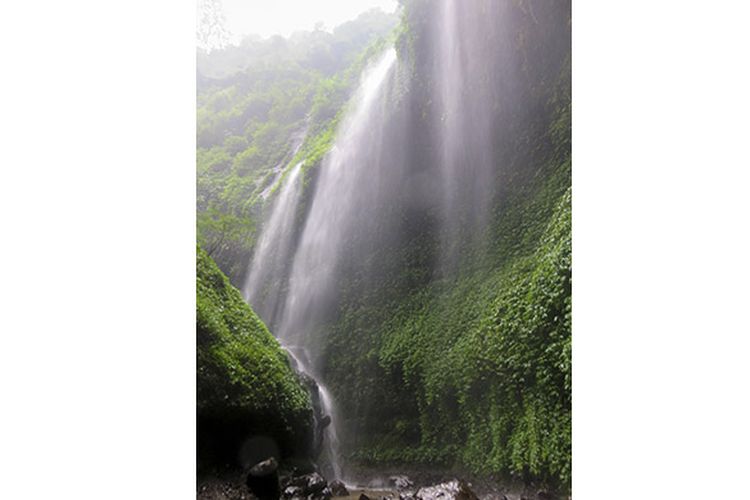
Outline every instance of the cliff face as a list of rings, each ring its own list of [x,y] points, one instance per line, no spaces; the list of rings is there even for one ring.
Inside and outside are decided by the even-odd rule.
[[[251,454],[272,455],[282,458],[308,454],[312,439],[313,416],[309,394],[290,365],[289,359],[276,340],[213,261],[201,248],[197,249],[197,376],[198,456],[199,466],[223,465],[251,465],[269,456],[243,456],[242,445],[249,442],[254,443],[245,450]]]
[[[307,135],[268,201],[260,238],[283,234],[288,245],[254,253],[252,266],[264,271],[249,289],[252,302],[274,333],[307,351],[317,379],[329,387],[338,407],[336,424],[345,461],[372,464],[408,463],[460,467],[479,474],[523,478],[569,489],[571,460],[571,306],[570,1],[525,0],[406,0],[400,26],[391,40],[374,45],[351,70],[363,74],[345,106],[334,113],[314,114]],[[295,193],[295,202],[286,208],[279,193]],[[317,96],[332,111],[339,100],[324,100],[325,92]],[[298,183],[286,191],[283,182]]]

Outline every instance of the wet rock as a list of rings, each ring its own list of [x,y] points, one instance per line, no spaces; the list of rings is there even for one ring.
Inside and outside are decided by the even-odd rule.
[[[318,423],[318,427],[321,431],[322,430],[329,426],[331,422],[331,418],[330,415],[324,415],[320,420]]]
[[[420,488],[416,494],[416,500],[478,500],[477,496],[470,488],[467,483],[461,480],[454,480],[432,486]]]
[[[396,475],[389,478],[390,485],[394,487],[399,491],[411,489],[415,485],[407,476],[403,475]]]
[[[341,496],[349,496],[349,492],[344,483],[339,480],[333,480],[329,485],[331,492],[332,496],[336,497]]]
[[[323,490],[318,493],[314,495],[312,495],[312,499],[315,500],[328,500],[333,496],[331,490],[327,485]]]
[[[268,459],[258,463],[251,468],[246,480],[246,484],[252,493],[261,500],[278,500],[280,497],[280,489],[278,473],[278,463],[274,457]]]
[[[287,486],[283,492],[283,498],[287,499],[304,498],[304,494],[303,493],[302,488],[295,486]]]
[[[389,484],[398,491],[398,500],[416,500],[416,489],[414,488],[414,484],[407,476],[402,475],[398,476],[391,476],[389,479]]]
[[[274,457],[259,462],[250,469],[250,474],[257,477],[266,476],[275,472],[278,470],[278,463]]]
[[[286,487],[289,483],[290,477],[297,477],[302,476],[316,472],[318,472],[318,468],[312,460],[308,458],[294,458],[286,460],[287,468],[287,473],[286,477],[282,477],[282,484]]]
[[[302,493],[302,496],[307,496],[321,494],[327,487],[327,481],[318,473],[313,471],[313,473],[291,478],[286,487],[295,487],[300,489]],[[330,489],[329,491],[329,497],[330,495]]]

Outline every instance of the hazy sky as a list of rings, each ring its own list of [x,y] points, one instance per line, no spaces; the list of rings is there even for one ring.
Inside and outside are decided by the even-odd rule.
[[[275,34],[287,36],[298,30],[311,30],[318,21],[322,22],[328,30],[346,21],[354,18],[359,14],[374,7],[378,7],[387,12],[393,12],[397,5],[397,0],[222,0],[227,26],[235,40],[251,33],[258,34],[265,37]]]

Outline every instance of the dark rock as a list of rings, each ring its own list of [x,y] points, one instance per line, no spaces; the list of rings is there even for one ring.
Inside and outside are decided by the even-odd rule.
[[[287,464],[289,468],[289,476],[294,477],[298,477],[310,474],[318,471],[318,469],[314,462],[308,458],[295,458],[287,460]],[[287,476],[286,481],[285,485],[288,484],[289,479]]]
[[[542,490],[541,490],[537,492],[537,498],[540,500],[554,500],[555,497],[550,493],[546,491]]]
[[[326,481],[318,472],[314,472],[303,476],[294,477],[288,482],[288,486],[300,488],[303,496],[315,495],[322,492],[328,486]]]
[[[278,470],[278,463],[274,457],[271,457],[256,464],[250,469],[249,473],[255,477],[263,477],[273,473]]]
[[[330,488],[327,485],[324,489],[310,497],[314,500],[328,500],[332,497],[332,493]]]
[[[360,495],[358,500],[371,500],[368,496],[363,493]]]
[[[339,480],[333,480],[329,485],[330,491],[331,489],[332,496],[336,497],[341,496],[348,496],[349,492],[344,483]]]
[[[461,480],[454,480],[432,486],[420,488],[417,492],[416,497],[417,500],[478,500],[477,496],[470,488],[467,483]]]
[[[287,486],[283,492],[283,497],[287,499],[296,498],[303,498],[304,496],[302,488],[295,486]]]
[[[280,497],[280,489],[278,473],[278,463],[274,457],[268,459],[258,463],[251,468],[246,480],[246,484],[252,493],[261,500],[278,500]]]
[[[320,420],[318,423],[318,427],[320,430],[324,429],[329,426],[331,422],[331,418],[330,415],[324,415]]]

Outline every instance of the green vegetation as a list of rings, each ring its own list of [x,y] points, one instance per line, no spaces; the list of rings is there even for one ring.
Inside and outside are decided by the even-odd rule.
[[[569,485],[571,470],[571,215],[570,158],[556,157],[541,168],[538,176],[522,184],[495,225],[493,251],[481,261],[469,256],[470,265],[450,279],[435,280],[406,292],[385,285],[380,289],[369,289],[371,300],[348,303],[339,322],[332,326],[327,339],[328,380],[334,381],[334,392],[350,413],[351,457],[369,464],[417,463],[465,468],[479,474],[496,474],[546,482],[552,485]],[[421,274],[419,261],[406,273]]]
[[[306,168],[317,164],[331,145],[334,131],[343,107],[365,64],[382,47],[385,37],[396,24],[396,17],[375,10],[364,14],[329,33],[322,31],[296,34],[289,39],[275,37],[265,40],[249,37],[240,46],[198,55],[197,166],[197,218],[198,242],[217,262],[235,285],[241,285],[255,241],[265,202],[286,171],[297,162],[305,160]]]
[[[216,438],[217,427],[223,427],[221,432],[227,434],[227,440],[235,440],[235,447],[249,435],[260,434],[272,436],[286,456],[304,452],[312,436],[312,408],[309,394],[291,367],[286,354],[262,322],[245,302],[239,292],[204,251],[198,247],[197,253],[197,401],[199,432],[204,443],[198,457],[207,461],[232,460],[236,449]]]

